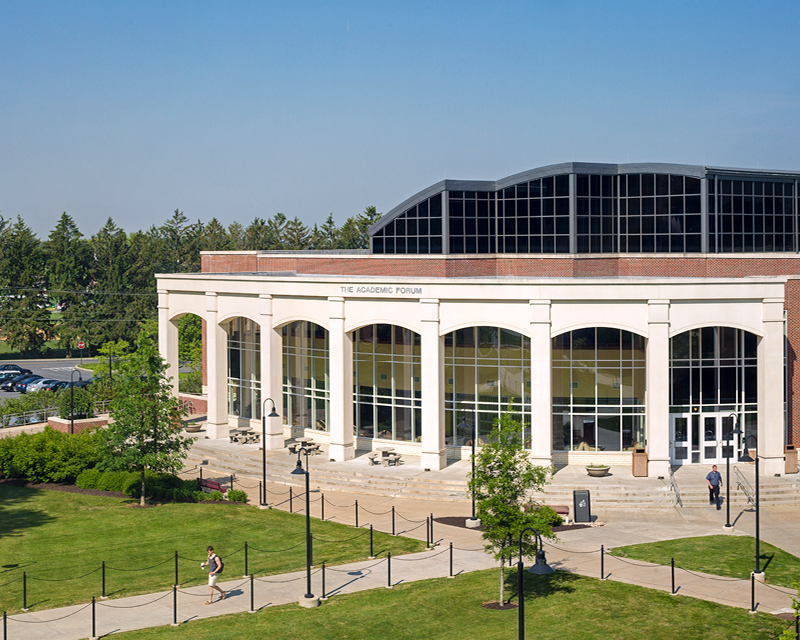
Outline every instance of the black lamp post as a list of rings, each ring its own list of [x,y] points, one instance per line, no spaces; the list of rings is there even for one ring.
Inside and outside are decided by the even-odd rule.
[[[311,591],[311,585],[312,545],[312,541],[310,525],[310,476],[308,466],[308,451],[304,448],[298,449],[298,457],[296,467],[291,473],[293,475],[305,475],[306,505],[306,541],[307,563],[307,574],[306,578],[307,586],[307,592],[304,597],[305,603],[302,599],[300,604],[304,606],[314,606],[318,603]],[[306,468],[304,471],[300,457],[301,453],[305,453],[306,457]]]
[[[74,373],[79,373],[79,381],[82,381],[82,375],[79,369],[75,369],[71,372],[70,389],[70,433],[74,434]]]
[[[737,425],[738,417],[736,413],[732,413],[729,417],[729,419],[733,420],[734,429],[726,428],[726,443],[725,447],[726,467],[726,523],[723,528],[727,533],[734,529],[730,521],[730,459],[733,454],[730,443],[731,435],[739,431]]]
[[[744,450],[743,454],[739,459],[740,462],[754,462],[753,458],[748,454],[747,443],[748,439],[752,438],[755,444],[756,457],[755,460],[755,535],[756,539],[755,562],[755,567],[754,576],[756,580],[763,581],[763,574],[760,568],[760,512],[759,479],[759,467],[758,444],[757,438],[754,434],[744,435]],[[737,428],[733,433],[742,434],[741,430]]]
[[[279,416],[276,411],[274,400],[271,398],[265,398],[262,404],[262,440],[261,444],[262,454],[262,492],[260,498],[260,507],[263,508],[267,507],[266,496],[266,417],[274,418]],[[272,404],[272,409],[268,416],[266,413],[266,402],[269,400]]]
[[[535,564],[530,567],[528,571],[533,574],[542,575],[553,573],[554,569],[547,564],[541,536],[536,528],[530,527],[525,527],[520,534],[519,543],[519,560],[517,565],[518,583],[518,626],[519,640],[524,640],[525,635],[524,628],[524,586],[523,540],[524,534],[528,531],[532,531],[536,534],[538,541],[538,546]]]
[[[471,467],[472,473],[471,477],[474,478],[475,470],[475,454],[477,434],[477,425],[474,416],[474,411],[473,414],[473,423],[472,428],[473,432],[473,436],[471,440],[472,444]],[[466,423],[465,416],[462,414],[462,422],[457,426],[456,433],[465,432],[470,428],[470,424]],[[473,524],[477,521],[476,512],[476,507],[474,491],[471,492],[472,510],[472,514],[470,519]]]

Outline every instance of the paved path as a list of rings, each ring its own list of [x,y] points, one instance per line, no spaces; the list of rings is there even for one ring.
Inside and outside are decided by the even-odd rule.
[[[548,562],[555,568],[600,578],[600,545],[606,549],[636,543],[721,533],[725,511],[695,508],[667,509],[618,507],[594,511],[603,525],[560,533],[560,542],[545,545]],[[373,524],[377,530],[391,531],[391,505],[395,506],[397,533],[425,540],[425,528],[414,522],[434,513],[434,517],[470,515],[469,502],[389,498],[371,495],[327,492],[325,518],[353,525],[355,517],[354,501],[359,500],[359,525]],[[450,570],[449,543],[454,543],[453,564],[454,574],[493,567],[497,564],[481,551],[480,532],[436,523],[433,534],[438,546],[432,551],[393,558],[391,570],[392,584],[446,576]],[[124,630],[172,624],[174,612],[172,591],[103,601],[96,604],[96,634],[103,635]],[[8,619],[8,640],[82,639],[92,632],[91,604],[15,615]],[[207,586],[179,589],[177,603],[178,622],[250,610],[250,580],[238,577],[220,584],[229,594],[225,601],[205,606]],[[675,583],[679,594],[747,609],[751,607],[751,582],[678,570]],[[326,569],[326,591],[328,596],[388,586],[387,559],[381,558]],[[604,555],[604,578],[666,591],[671,589],[670,568]],[[761,510],[761,538],[796,555],[800,555],[800,533],[797,526],[798,506],[772,506]],[[298,601],[306,591],[304,572],[255,579],[253,595],[255,609]],[[788,612],[791,590],[756,583],[756,601],[759,612]],[[754,516],[752,510],[731,510],[737,535],[753,534]],[[288,488],[284,485],[268,485],[269,494],[276,502]],[[321,572],[316,568],[311,591],[318,596],[321,592]],[[319,500],[315,496],[311,516],[319,517]],[[257,479],[240,478],[240,483],[252,482],[257,488]],[[292,506],[303,507],[301,499]],[[214,477],[209,469],[203,476]]]

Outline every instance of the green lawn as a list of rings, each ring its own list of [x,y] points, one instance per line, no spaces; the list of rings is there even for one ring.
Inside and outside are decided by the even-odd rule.
[[[305,516],[241,505],[217,504],[167,504],[143,509],[131,507],[131,500],[0,485],[0,610],[19,611],[22,606],[22,571],[28,573],[28,606],[35,610],[88,601],[101,590],[101,562],[106,561],[106,591],[112,598],[167,589],[174,583],[174,552],[179,552],[179,581],[186,585],[205,583],[205,574],[198,568],[210,543],[226,563],[225,576],[244,575],[244,541],[249,541],[248,570],[257,575],[271,575],[305,568]],[[327,541],[338,541],[359,536],[347,542],[314,542],[314,561],[339,564],[369,557],[369,530],[312,519],[312,533]],[[423,550],[424,542],[375,532],[375,554],[399,554]],[[155,566],[146,570],[130,570]]]
[[[755,568],[755,539],[747,536],[723,535],[679,539],[614,548],[610,554],[660,564],[669,565],[674,556],[676,567],[728,577],[747,579]],[[761,540],[760,545],[760,560],[761,570],[765,572],[768,583],[792,588],[794,581],[800,580],[800,559]]]
[[[316,609],[308,610],[292,605],[264,609],[256,615],[245,613],[189,622],[177,628],[163,627],[117,634],[121,640],[165,639],[170,640],[250,640],[255,637],[276,640],[371,640],[375,638],[398,640],[465,640],[517,638],[518,610],[497,611],[482,608],[481,603],[498,598],[498,569],[462,574],[455,579],[436,579],[400,585],[391,590],[381,589],[331,598]],[[767,614],[750,615],[748,611],[611,581],[603,581],[558,571],[548,576],[526,575],[526,637],[538,640],[573,640],[606,638],[617,640],[666,640],[697,638],[727,640],[773,640],[791,623]],[[509,572],[509,586],[517,583],[514,570]]]

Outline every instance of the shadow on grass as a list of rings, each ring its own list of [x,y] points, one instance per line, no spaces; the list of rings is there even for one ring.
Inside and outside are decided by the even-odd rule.
[[[45,525],[55,520],[55,518],[38,509],[27,509],[19,505],[39,495],[42,490],[21,487],[8,483],[2,483],[0,487],[0,537],[20,536],[28,529]]]
[[[582,577],[565,571],[556,570],[553,574],[543,575],[532,574],[528,572],[529,565],[524,568],[524,586],[526,603],[529,599],[541,598],[561,593],[574,593],[575,587],[571,585]],[[512,595],[506,598],[507,603],[518,598],[517,587],[517,570],[515,568],[508,571],[505,576],[505,587]]]

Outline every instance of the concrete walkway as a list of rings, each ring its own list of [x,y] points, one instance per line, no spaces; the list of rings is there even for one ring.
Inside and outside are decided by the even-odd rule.
[[[667,508],[605,507],[594,510],[598,526],[562,532],[558,543],[546,543],[547,560],[554,568],[600,578],[602,544],[606,550],[629,544],[722,533],[726,513],[712,508]],[[371,524],[377,529],[391,532],[391,509],[394,505],[396,533],[426,540],[425,526],[417,523],[433,513],[435,518],[470,515],[470,502],[391,498],[365,494],[326,492],[325,518],[354,525],[356,499],[359,504],[359,526]],[[482,550],[480,532],[436,523],[433,536],[438,546],[432,551],[392,558],[391,584],[448,576],[450,570],[450,542],[454,543],[453,570],[455,574],[497,566]],[[95,608],[96,635],[101,636],[120,631],[173,624],[173,591],[164,592],[97,602]],[[82,639],[92,635],[92,608],[90,604],[14,615],[8,618],[8,640]],[[220,584],[229,594],[225,600],[206,607],[207,586],[200,586],[177,590],[177,618],[179,622],[250,610],[250,578],[237,578]],[[741,608],[751,609],[751,582],[676,570],[676,593]],[[327,568],[325,576],[326,595],[331,596],[388,586],[387,559],[378,559]],[[800,557],[800,532],[796,526],[800,509],[797,505],[776,505],[761,509],[761,538]],[[604,555],[604,578],[670,592],[671,588],[670,568]],[[254,580],[252,596],[255,610],[298,601],[306,592],[305,571]],[[791,589],[756,583],[756,610],[775,613],[789,612]],[[731,509],[737,535],[753,535],[754,525],[753,509]],[[286,484],[267,486],[270,503],[285,500]],[[239,487],[252,483],[251,500],[257,502],[257,478],[239,478]],[[321,570],[316,568],[312,580],[312,593],[321,595]],[[312,517],[321,516],[319,493],[312,490]],[[303,512],[304,500],[297,498],[293,505],[295,512]],[[207,469],[203,477],[214,477],[213,470]]]

